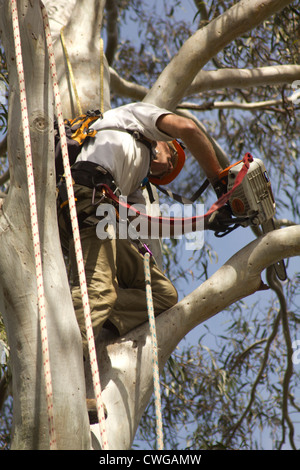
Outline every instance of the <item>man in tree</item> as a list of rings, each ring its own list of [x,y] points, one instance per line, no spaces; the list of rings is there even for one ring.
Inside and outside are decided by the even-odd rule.
[[[94,139],[90,139],[83,147],[72,169],[72,176],[75,182],[74,192],[77,203],[77,208],[88,289],[93,329],[96,337],[103,326],[122,336],[148,319],[147,312],[143,257],[135,245],[128,240],[119,238],[114,235],[98,238],[95,225],[100,221],[96,216],[97,200],[102,201],[102,194],[98,189],[102,183],[106,183],[113,190],[127,197],[131,203],[144,202],[141,189],[141,185],[145,178],[163,183],[174,178],[184,162],[184,151],[175,139],[181,139],[202,167],[212,184],[218,181],[218,174],[222,171],[210,142],[193,121],[147,103],[133,103],[105,112],[103,119],[98,119],[91,127],[98,131]],[[83,340],[83,352],[85,358],[88,353],[88,347],[81,294],[72,237],[67,231],[63,212],[65,207],[63,202],[58,214],[63,243],[69,252],[72,270],[72,296],[76,314]],[[177,301],[177,291],[152,260],[150,269],[154,311],[156,315],[172,307]]]

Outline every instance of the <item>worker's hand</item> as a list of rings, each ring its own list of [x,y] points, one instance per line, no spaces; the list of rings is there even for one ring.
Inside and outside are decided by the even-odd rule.
[[[231,224],[232,217],[232,213],[230,208],[227,204],[218,210],[214,212],[208,218],[205,222],[205,229],[211,230],[217,232],[222,232],[227,230],[227,229]]]
[[[222,178],[220,181],[220,179],[212,183],[213,188],[218,198],[218,199],[224,194],[226,194],[227,190],[227,178]]]

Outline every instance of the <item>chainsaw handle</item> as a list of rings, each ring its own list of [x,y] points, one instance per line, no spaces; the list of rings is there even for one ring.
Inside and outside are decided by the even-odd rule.
[[[235,166],[244,161],[242,160],[240,160],[235,163],[229,166],[222,171],[218,176],[218,180],[224,184],[227,184],[227,180],[228,174],[230,169]],[[224,179],[225,177],[225,181],[223,181]]]

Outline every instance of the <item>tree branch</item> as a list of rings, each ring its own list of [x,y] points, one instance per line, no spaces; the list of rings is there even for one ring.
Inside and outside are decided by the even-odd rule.
[[[24,138],[21,129],[21,105],[17,70],[11,16],[12,2],[0,2],[0,30],[6,32],[2,37],[8,64],[10,89],[9,98],[9,112],[8,155],[11,172],[11,183],[6,203],[0,211],[0,262],[1,266],[0,307],[9,341],[14,405],[14,424],[12,448],[49,448],[48,422],[41,352],[42,345],[38,325],[39,316],[36,293],[37,284],[28,198],[29,192],[36,191],[36,206],[43,264],[43,276],[47,315],[47,326],[51,359],[53,394],[55,398],[55,425],[57,430],[58,448],[77,448],[86,449],[90,447],[90,438],[86,407],[80,333],[75,317],[58,234],[55,188],[53,121],[53,90],[50,84],[49,63],[46,51],[45,34],[40,2],[18,1],[19,21],[24,73],[27,101],[31,141],[31,150],[35,183],[34,188],[28,188],[27,180]],[[65,387],[61,388],[61,377],[65,377]]]
[[[283,65],[281,66],[272,66],[253,69],[224,69],[209,71],[202,70],[193,81],[191,85],[185,92],[185,96],[199,93],[207,91],[218,90],[226,88],[232,89],[237,88],[239,89],[270,85],[281,85],[291,83],[300,78],[300,66],[296,65]],[[131,98],[135,100],[141,100],[145,97],[149,90],[145,87],[128,81],[120,77],[114,69],[110,68],[112,90],[119,95]],[[240,109],[245,109],[258,107],[273,106],[277,104],[281,104],[283,100],[269,100],[264,102],[254,103],[216,102],[209,103],[205,109],[211,109],[220,107],[240,107]],[[193,103],[182,103],[177,106],[197,110],[202,109]],[[295,98],[290,96],[287,100],[291,101]]]
[[[7,371],[6,370],[0,380],[0,413],[6,400],[8,396],[9,383],[11,378],[9,372]]]
[[[136,101],[142,101],[148,92],[150,90],[145,87],[128,81],[120,77],[118,73],[111,67],[109,68],[110,74],[110,79],[111,91],[121,96],[130,98]]]
[[[0,156],[3,156],[7,151],[7,133],[0,143]],[[6,183],[8,180],[10,176],[10,173],[8,168],[0,177],[0,186]],[[0,197],[4,197],[1,195],[0,193]]]
[[[7,134],[6,134],[3,139],[0,143],[0,156],[2,156],[6,153],[7,149]]]
[[[8,168],[0,177],[0,185],[2,185],[6,183],[9,180],[10,176],[10,172]],[[0,192],[0,197],[2,197],[1,194]]]
[[[50,28],[51,28],[51,33],[53,42],[59,39],[60,33],[61,28],[67,24],[72,14],[75,5],[77,0],[68,0],[67,6],[65,0],[44,0],[43,2],[48,12]]]
[[[291,221],[287,219],[275,219],[275,224],[276,228],[286,227],[298,225],[293,221]]]
[[[288,425],[289,429],[289,438],[292,449],[297,450],[294,441],[294,427],[288,412],[289,390],[290,379],[291,379],[293,372],[293,364],[292,360],[293,350],[288,321],[288,314],[286,301],[282,286],[274,275],[274,270],[267,269],[267,277],[269,285],[275,292],[280,302],[280,319],[281,319],[286,346],[287,354],[287,366],[285,371],[283,383],[282,410],[282,439],[280,445],[280,449],[285,442],[285,421]]]
[[[211,277],[171,309],[159,315],[156,320],[159,351],[159,361],[161,369],[181,339],[196,326],[204,322],[236,301],[253,293],[261,287],[261,272],[268,266],[283,258],[300,255],[300,226],[294,226],[271,232],[252,242],[235,255]],[[111,449],[129,449],[142,414],[151,396],[153,388],[152,369],[146,366],[151,360],[151,341],[148,324],[144,324],[122,338],[102,336],[97,342],[97,354],[101,360],[99,364],[103,391],[103,398],[108,410],[107,424],[109,445]],[[88,393],[92,393],[92,383],[86,385]],[[120,425],[118,421],[122,421],[122,432],[120,432]],[[95,435],[99,430],[92,428]],[[119,420],[114,420],[117,413]],[[124,429],[124,423],[129,427]],[[113,408],[112,416],[109,412]]]
[[[208,15],[206,2],[202,0],[194,0],[195,7],[197,8],[199,15],[200,13],[201,18],[200,23],[200,28],[202,25],[201,23],[207,23],[209,19],[209,15]]]
[[[107,14],[107,25],[106,29],[107,33],[107,42],[105,54],[109,65],[113,64],[114,57],[118,43],[118,28],[117,24],[118,18],[118,8],[115,0],[111,0],[108,2],[106,2],[105,7]]]
[[[160,106],[171,110],[175,108],[182,99],[195,77],[205,64],[229,43],[236,38],[253,29],[270,16],[281,10],[286,6],[291,3],[291,0],[254,0],[250,2],[247,0],[242,0],[232,7],[223,14],[211,22],[205,27],[199,30],[184,43],[180,50],[164,70],[146,97],[147,102],[152,102]]]
[[[256,341],[239,354],[235,359],[229,370],[229,373],[233,373],[232,372],[245,358],[252,350],[264,343],[267,342],[267,339],[265,338],[261,339]]]
[[[269,85],[281,85],[291,83],[300,78],[300,65],[282,65],[280,66],[272,66],[257,68],[251,70],[247,69],[224,69],[209,71],[202,70],[195,78],[186,92],[186,95],[198,93],[213,90],[227,88],[238,88],[242,89],[245,88]]]
[[[102,16],[104,5],[102,0],[90,0],[88,9],[85,0],[77,0],[73,9],[71,18],[65,29],[65,38],[72,44],[80,42],[82,48],[81,53],[82,55],[85,51],[89,51],[96,46],[100,36],[100,30],[102,23]],[[93,12],[92,20],[91,19],[91,12]]]
[[[286,102],[283,100],[266,100],[268,101],[253,102],[249,103],[247,102],[225,101],[211,101],[202,105],[198,105],[194,103],[186,102],[182,102],[177,108],[189,109],[197,111],[203,111],[215,109],[239,109],[253,111],[263,109],[267,110],[271,110],[285,112],[283,109],[277,109],[272,107],[284,104]],[[288,102],[292,99],[287,98]]]

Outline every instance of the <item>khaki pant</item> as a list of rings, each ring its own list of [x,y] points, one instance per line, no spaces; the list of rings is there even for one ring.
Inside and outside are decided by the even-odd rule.
[[[123,335],[144,322],[148,321],[143,260],[143,257],[132,243],[126,240],[116,238],[101,240],[96,236],[96,226],[81,229],[81,240],[90,305],[93,329],[96,338],[107,319],[116,328],[120,335]],[[151,283],[155,316],[173,306],[177,301],[177,292],[173,285],[163,274],[151,259],[150,265]],[[72,270],[72,296],[75,310],[83,341],[84,353],[86,354],[87,342],[81,294],[73,243],[70,239],[69,253]],[[82,206],[86,209],[91,200],[91,191],[86,188],[75,186],[75,195],[77,199],[77,209],[79,214]],[[84,193],[85,198],[79,197],[79,193]]]

